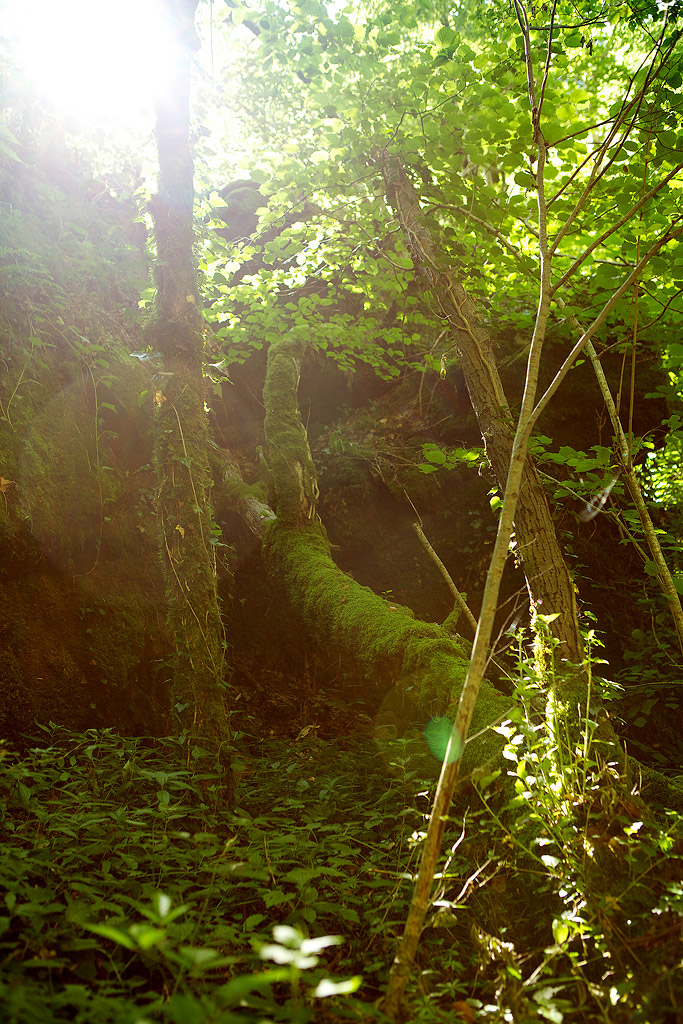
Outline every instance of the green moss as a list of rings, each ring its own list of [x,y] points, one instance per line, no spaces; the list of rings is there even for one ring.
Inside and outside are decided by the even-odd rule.
[[[291,529],[279,522],[269,527],[263,551],[270,570],[284,585],[290,598],[318,640],[342,649],[379,691],[395,686],[407,694],[424,716],[443,714],[457,702],[466,674],[469,658],[469,642],[449,636],[439,625],[416,620],[411,610],[386,600],[356,582],[336,566],[329,554],[329,546],[323,527],[316,525]],[[473,721],[473,732],[478,732],[491,722],[499,720],[510,702],[484,683]],[[498,734],[487,732],[468,750],[467,771],[498,753],[502,744]]]
[[[194,380],[178,366],[166,379],[164,394],[159,396],[156,413],[154,459],[158,482],[157,495],[160,564],[165,584],[169,626],[174,637],[173,705],[188,712],[180,717],[189,720],[193,734],[220,735],[227,738],[227,726],[222,702],[223,636],[216,591],[215,561],[211,544],[211,526],[208,499],[210,477],[207,453],[207,430],[202,398]]]
[[[327,535],[317,520],[315,505],[317,490],[314,467],[297,405],[299,362],[302,347],[295,335],[286,336],[271,347],[264,398],[266,409],[266,432],[277,497],[278,521],[268,529],[263,551],[272,574],[282,581],[292,602],[318,640],[342,650],[380,691],[396,687],[408,696],[425,716],[454,712],[469,664],[469,643],[449,635],[441,626],[416,620],[412,610],[386,600],[341,571],[332,560]],[[484,684],[481,704],[475,720],[475,731],[500,718],[507,706],[507,700]],[[468,752],[468,764],[472,767],[489,756],[489,747],[501,750],[500,737],[486,732],[487,740],[473,744]]]
[[[230,453],[210,445],[209,450],[209,460],[214,478],[220,479],[221,494],[233,508],[239,508],[242,503],[252,499],[265,505],[268,501],[268,485],[265,479],[260,479],[254,483],[247,483],[243,480],[240,468]]]
[[[294,526],[317,518],[316,505],[318,494],[315,469],[311,456],[306,433],[300,418],[297,402],[297,393],[299,381],[299,363],[303,347],[295,335],[289,334],[271,346],[263,395],[266,409],[265,430],[269,448],[269,461],[275,485],[276,497],[276,513],[283,523]]]
[[[642,781],[641,786],[642,795],[647,801],[648,806],[654,805],[683,813],[683,776],[668,778],[656,769],[635,762],[635,766]],[[679,834],[683,834],[683,821],[678,830]]]

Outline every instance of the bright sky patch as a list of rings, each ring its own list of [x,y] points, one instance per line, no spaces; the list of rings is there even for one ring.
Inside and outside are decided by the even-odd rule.
[[[150,114],[155,97],[170,72],[174,56],[159,0],[117,0],[114,4],[100,0],[36,0],[32,3],[14,0],[7,7],[4,22],[5,33],[15,42],[17,59],[37,90],[55,107],[81,121],[99,124],[104,120],[131,121]]]

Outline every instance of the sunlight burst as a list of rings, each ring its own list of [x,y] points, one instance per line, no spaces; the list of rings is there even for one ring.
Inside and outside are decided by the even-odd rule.
[[[155,97],[170,72],[174,57],[173,45],[158,0],[120,0],[115,4],[106,4],[98,0],[40,0],[28,6],[15,0],[6,29],[16,45],[17,60],[34,86],[52,105],[84,122],[129,121],[150,114]]]

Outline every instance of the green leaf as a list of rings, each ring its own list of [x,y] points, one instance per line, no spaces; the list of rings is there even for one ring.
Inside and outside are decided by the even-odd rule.
[[[237,958],[233,956],[227,956],[215,949],[203,947],[181,946],[175,953],[173,959],[179,964],[192,971],[194,975],[221,967],[228,966],[236,962]]]
[[[206,1024],[206,1010],[202,1001],[187,993],[177,992],[169,998],[166,1010],[169,1018],[175,1024]],[[147,1017],[139,1018],[141,1024]]]
[[[225,1006],[238,1006],[251,992],[259,992],[268,991],[272,985],[289,980],[290,972],[288,968],[277,968],[250,975],[243,975],[232,979],[215,990],[215,995],[219,1003]]]
[[[145,922],[130,924],[129,931],[130,935],[135,941],[140,949],[145,950],[160,944],[166,938],[166,930],[154,927],[154,926]]]
[[[443,465],[447,462],[447,457],[445,453],[439,449],[435,448],[425,448],[423,450],[423,456],[431,463],[438,465]]]
[[[245,919],[243,927],[245,931],[250,931],[254,929],[266,919],[265,915],[256,912]]]
[[[458,38],[456,32],[442,25],[435,33],[435,40],[438,45],[443,48],[446,49],[454,46]]]
[[[132,951],[137,949],[137,944],[133,938],[126,932],[113,926],[93,924],[83,922],[82,927],[92,932],[117,943]]]
[[[266,908],[270,909],[270,908],[281,905],[290,901],[292,897],[288,894],[276,889],[265,891],[262,897]]]
[[[325,998],[329,996],[345,994],[350,994],[358,990],[361,985],[363,980],[361,976],[356,976],[345,981],[335,982],[330,979],[325,979],[321,980],[313,991],[312,995],[316,998]]]

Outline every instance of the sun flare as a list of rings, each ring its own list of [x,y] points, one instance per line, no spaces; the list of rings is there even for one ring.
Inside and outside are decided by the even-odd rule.
[[[96,0],[37,0],[30,4],[12,0],[5,24],[7,33],[14,41],[17,60],[38,93],[58,109],[82,122],[100,124],[104,121],[131,121],[150,114],[155,96],[172,68],[173,48],[158,0],[119,0],[114,4]]]

